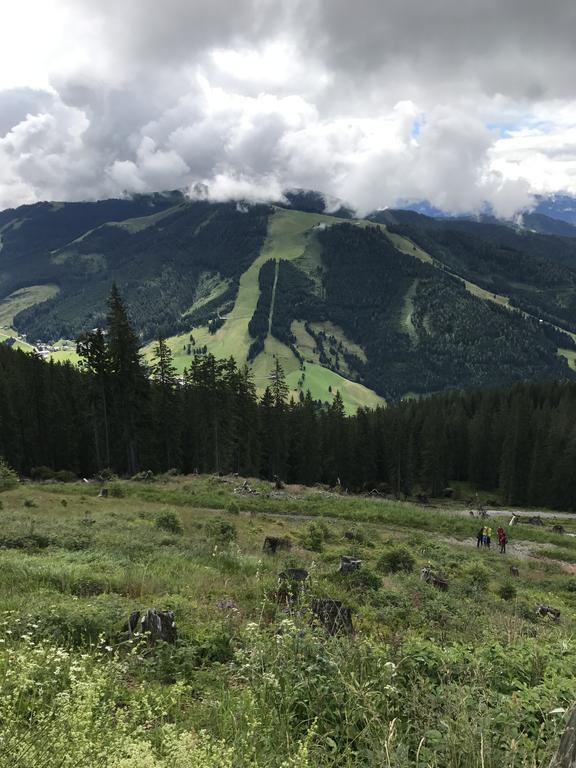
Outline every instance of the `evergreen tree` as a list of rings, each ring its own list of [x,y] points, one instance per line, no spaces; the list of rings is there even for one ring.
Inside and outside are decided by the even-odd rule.
[[[110,364],[114,422],[114,444],[124,449],[124,460],[117,454],[115,463],[132,474],[138,470],[138,450],[144,438],[144,428],[147,416],[147,394],[146,377],[139,350],[139,340],[129,320],[126,309],[115,283],[112,288],[108,304],[107,327],[108,352]]]

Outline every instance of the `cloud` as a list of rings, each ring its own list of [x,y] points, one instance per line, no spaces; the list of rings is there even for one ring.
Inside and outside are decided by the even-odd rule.
[[[441,0],[427,5],[411,0],[363,0],[355,10],[342,0],[150,0],[48,0],[52,12],[43,16],[47,36],[66,36],[59,56],[38,56],[38,78],[33,73],[34,50],[21,53],[32,85],[48,72],[49,87],[0,89],[0,208],[41,199],[86,199],[171,188],[207,187],[214,198],[277,199],[283,188],[314,188],[345,200],[362,211],[408,199],[427,199],[442,209],[459,212],[481,208],[487,201],[503,216],[530,204],[532,192],[566,190],[576,192],[576,108],[569,62],[574,53],[573,28],[576,12],[572,0],[557,0],[553,13],[532,0],[484,0]],[[48,28],[53,14],[58,27]]]

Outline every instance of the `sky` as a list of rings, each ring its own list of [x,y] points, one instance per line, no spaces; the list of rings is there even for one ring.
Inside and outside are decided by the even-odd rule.
[[[488,204],[502,217],[531,206],[535,193],[576,192],[576,3],[572,0],[432,0],[199,0],[0,0],[0,209],[43,200],[86,200],[173,189],[194,191],[204,184],[213,199],[278,200],[287,188],[315,189],[347,202],[359,212],[421,199],[452,213],[475,211]]]

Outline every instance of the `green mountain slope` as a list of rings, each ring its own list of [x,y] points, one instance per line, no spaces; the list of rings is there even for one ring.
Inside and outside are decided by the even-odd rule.
[[[176,193],[127,200],[80,204],[44,204],[0,213],[0,334],[26,334],[29,342],[70,338],[101,323],[110,286],[115,280],[125,297],[148,355],[158,334],[167,337],[181,371],[197,351],[250,363],[259,390],[264,390],[275,358],[281,360],[294,396],[299,397],[309,388],[314,398],[329,402],[339,390],[348,410],[453,387],[477,387],[526,379],[575,378],[576,342],[576,239],[517,231],[494,223],[431,219],[411,212],[383,211],[366,220],[354,220],[343,207],[336,216],[322,213],[321,201],[300,192],[290,202],[307,208],[189,201]]]

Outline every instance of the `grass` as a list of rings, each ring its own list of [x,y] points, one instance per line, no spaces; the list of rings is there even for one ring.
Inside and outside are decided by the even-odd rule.
[[[60,291],[57,285],[44,285],[32,286],[25,288],[19,289],[0,301],[0,331],[8,336],[14,334],[13,322],[16,315],[25,309],[52,298]]]
[[[576,661],[576,592],[564,562],[576,554],[572,538],[522,524],[512,529],[510,554],[476,551],[474,536],[478,521],[456,515],[457,508],[422,508],[403,502],[337,495],[326,490],[291,487],[275,498],[269,483],[251,480],[261,495],[244,497],[233,494],[240,477],[158,477],[154,482],[114,481],[117,497],[97,498],[99,484],[24,484],[2,494],[0,513],[0,693],[3,703],[1,766],[17,765],[23,768],[103,764],[112,768],[349,768],[353,766],[514,767],[546,764],[564,726],[559,712],[575,699],[571,669]],[[122,632],[122,624],[133,610],[152,606],[175,611],[179,638],[176,645],[152,648]],[[352,608],[356,634],[333,638],[309,625],[311,597],[332,597]],[[277,573],[289,565],[307,568],[312,578],[294,607],[277,599]],[[418,580],[418,568],[427,563],[450,580],[449,592],[439,592]],[[386,574],[378,569],[382,557],[398,550],[416,570]],[[266,535],[290,538],[293,550],[271,557],[261,554]],[[362,569],[350,579],[336,572],[342,553],[362,558]],[[541,601],[561,609],[560,623],[536,618],[534,608]],[[521,575],[502,599],[511,563],[519,566]],[[562,520],[568,532],[576,531],[576,520]]]
[[[275,208],[274,214],[270,217],[267,237],[261,253],[240,278],[238,293],[233,307],[226,317],[224,325],[213,335],[204,327],[191,330],[197,348],[206,346],[209,352],[221,359],[234,357],[239,365],[245,364],[252,339],[248,332],[248,324],[256,308],[259,296],[258,274],[263,264],[270,259],[297,261],[304,268],[313,271],[317,258],[311,233],[318,224],[332,225],[341,221],[333,217]],[[310,389],[313,398],[331,402],[337,388],[342,395],[347,413],[354,413],[358,407],[374,407],[386,402],[375,393],[362,385],[348,380],[315,362],[307,364],[306,384],[304,389]],[[269,334],[266,339],[264,350],[252,363],[255,383],[260,394],[264,391],[276,358],[280,360],[293,396],[299,395],[300,363],[291,350]],[[181,373],[190,363],[190,356],[186,351],[190,336],[189,332],[168,339],[167,343],[172,351],[176,368]],[[152,354],[154,343],[144,348],[144,355],[149,358]],[[362,356],[362,351],[350,342],[346,341],[348,347]],[[334,326],[329,326],[326,331],[343,334]],[[211,297],[222,287],[215,285]]]

